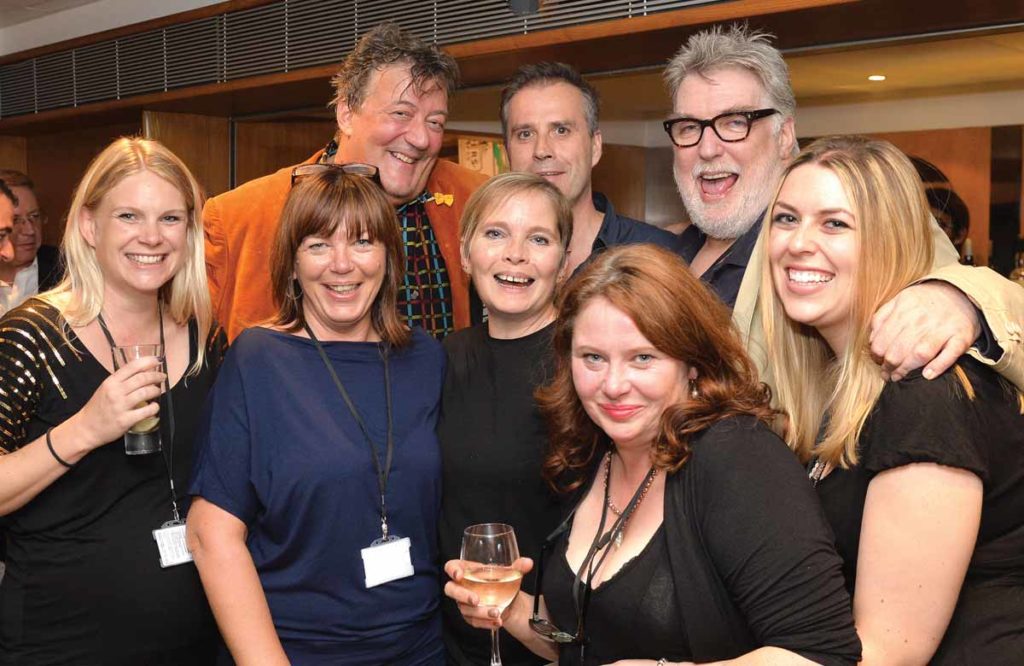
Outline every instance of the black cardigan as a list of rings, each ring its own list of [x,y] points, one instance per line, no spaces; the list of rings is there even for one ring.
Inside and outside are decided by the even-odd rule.
[[[834,539],[810,482],[794,455],[775,434],[753,417],[726,418],[694,439],[690,461],[667,481],[664,520],[675,587],[694,661],[699,662],[733,658],[762,646],[783,647],[821,664],[853,664],[860,660],[861,645],[854,626],[850,599],[842,583],[841,560],[834,550]]]
[[[664,525],[676,597],[694,663],[732,659],[764,646],[784,647],[822,665],[856,664],[862,648],[854,626],[850,597],[844,587],[840,558],[835,551],[833,537],[812,486],[795,456],[772,431],[751,416],[725,418],[694,438],[691,457],[680,471],[667,477],[664,510]],[[587,484],[573,494],[570,506],[576,506],[591,486],[602,456],[595,456]]]

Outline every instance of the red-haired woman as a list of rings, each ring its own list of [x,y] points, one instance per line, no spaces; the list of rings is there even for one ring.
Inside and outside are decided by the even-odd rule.
[[[767,425],[775,417],[768,390],[760,383],[724,308],[689,272],[677,257],[651,246],[627,246],[604,253],[571,282],[562,301],[554,335],[556,377],[537,395],[552,428],[552,447],[545,464],[545,477],[560,490],[576,493],[574,510],[541,550],[541,599],[521,592],[503,616],[477,605],[476,596],[454,581],[446,588],[470,623],[481,627],[499,624],[534,651],[565,664],[706,662],[747,656],[782,663],[855,663],[861,652],[831,535],[800,465]],[[455,560],[446,566],[455,581],[461,580],[461,564]]]

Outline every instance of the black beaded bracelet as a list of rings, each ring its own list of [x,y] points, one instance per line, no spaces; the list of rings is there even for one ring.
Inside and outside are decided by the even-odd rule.
[[[52,426],[46,430],[45,438],[47,446],[54,459],[63,466],[69,469],[73,468],[74,464],[69,463],[62,459],[56,452],[52,443],[51,436]]]

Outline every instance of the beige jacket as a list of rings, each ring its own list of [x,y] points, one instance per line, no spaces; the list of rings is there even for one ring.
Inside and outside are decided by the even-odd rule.
[[[1004,352],[996,361],[985,358],[973,347],[968,353],[992,368],[1024,391],[1024,289],[987,268],[959,265],[957,252],[934,220],[932,226],[935,256],[932,272],[920,281],[939,280],[949,283],[967,295],[980,310],[996,341]],[[764,257],[763,237],[759,237],[750,257],[737,297],[733,312],[733,319],[762,378],[770,386],[774,385],[768,362],[767,347],[758,298]]]

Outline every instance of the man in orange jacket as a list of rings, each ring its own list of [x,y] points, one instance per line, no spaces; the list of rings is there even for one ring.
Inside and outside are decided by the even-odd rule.
[[[483,175],[438,159],[448,112],[448,98],[457,85],[458,69],[454,59],[391,24],[382,24],[366,34],[344,61],[332,81],[337,92],[333,101],[338,127],[335,139],[305,162],[329,164],[366,163],[378,167],[381,184],[396,208],[405,241],[407,272],[399,296],[399,309],[411,326],[420,326],[438,338],[470,324],[469,279],[460,269],[458,223],[463,207],[470,194],[486,179]],[[216,317],[232,340],[245,328],[275,315],[268,268],[279,216],[291,187],[291,166],[208,200],[204,212],[207,272]]]

